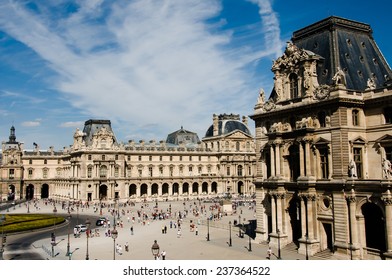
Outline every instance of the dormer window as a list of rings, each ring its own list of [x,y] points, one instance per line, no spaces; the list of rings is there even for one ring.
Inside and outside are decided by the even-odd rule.
[[[296,74],[292,73],[289,77],[290,89],[290,98],[293,99],[298,98],[299,94],[298,93],[298,78]]]

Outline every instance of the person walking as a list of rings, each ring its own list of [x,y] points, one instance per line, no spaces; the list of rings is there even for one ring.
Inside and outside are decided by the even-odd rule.
[[[271,247],[269,246],[268,250],[267,251],[267,259],[271,259],[272,251]]]
[[[164,249],[161,254],[162,260],[165,260],[166,256],[166,252]]]

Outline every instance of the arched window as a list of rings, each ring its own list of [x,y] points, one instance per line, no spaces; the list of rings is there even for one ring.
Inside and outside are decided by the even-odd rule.
[[[293,99],[298,98],[298,79],[296,74],[292,73],[289,77],[290,89],[290,98]]]

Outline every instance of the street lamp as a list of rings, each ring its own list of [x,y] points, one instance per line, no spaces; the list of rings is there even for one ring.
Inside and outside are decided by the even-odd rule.
[[[54,226],[53,231],[51,235],[52,254],[52,257],[54,257],[54,247],[57,245],[56,242],[55,230],[56,226],[56,216],[57,210],[54,202],[54,209],[53,207],[54,217]]]
[[[306,241],[305,245],[306,249],[306,260],[309,260],[308,253],[308,236],[306,233],[305,237]]]
[[[30,213],[29,204],[29,194],[30,190],[28,188],[27,190],[27,195],[26,199],[27,205],[27,213]]]
[[[68,255],[69,259],[70,261],[71,259],[71,258],[74,252],[80,248],[75,248],[71,253],[70,251]]]
[[[229,221],[229,243],[228,243],[230,247],[232,246],[232,242],[231,227],[232,223],[233,222]]]
[[[207,235],[207,241],[210,241],[209,226],[209,220],[211,219],[207,218],[207,230],[208,228]]]
[[[278,239],[278,259],[281,259],[281,254],[280,239],[280,231],[281,230],[277,229]]]
[[[90,233],[90,227],[91,223],[89,219],[87,217],[85,224],[86,222],[86,229],[87,227],[86,232],[87,240],[86,255],[86,260],[89,260],[88,242],[89,237]]]
[[[114,244],[113,249],[114,250],[113,253],[113,260],[115,260],[116,248],[116,239],[118,236],[118,230],[117,232],[116,227],[114,224],[114,229],[112,230],[111,235],[113,239]]]
[[[67,248],[66,256],[69,256],[70,252],[70,228],[71,216],[70,211],[68,206],[68,213],[67,217],[68,221],[68,233]]]
[[[154,240],[154,242],[151,248],[151,250],[155,260],[156,260],[159,254],[160,247],[159,246],[157,243],[157,240]]]

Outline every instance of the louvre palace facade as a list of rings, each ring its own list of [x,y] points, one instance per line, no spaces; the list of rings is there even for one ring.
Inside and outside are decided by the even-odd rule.
[[[252,117],[256,125],[257,172],[255,181],[257,206],[257,238],[262,241],[269,240],[273,246],[291,246],[297,248],[298,252],[308,256],[325,251],[350,259],[392,259],[392,198],[391,194],[392,128],[392,91],[391,70],[373,38],[370,25],[338,17],[330,17],[294,32],[282,56],[273,62],[274,84],[270,97],[266,100],[262,89]]]
[[[168,135],[166,141],[145,141],[122,143],[117,141],[109,120],[86,120],[83,130],[76,129],[73,137],[74,141],[72,145],[57,152],[51,147],[47,150],[41,150],[36,143],[34,150],[24,150],[23,143],[17,142],[15,128],[11,126],[9,140],[2,143],[1,186],[2,201],[10,201],[16,199],[48,198],[58,200],[64,200],[100,202],[111,202],[115,199],[122,201],[151,201],[200,199],[212,197],[226,193],[249,196],[255,193],[254,179],[255,169],[255,148],[254,139],[248,127],[247,118],[231,114],[213,115],[213,123],[201,141],[196,133],[181,129]]]

